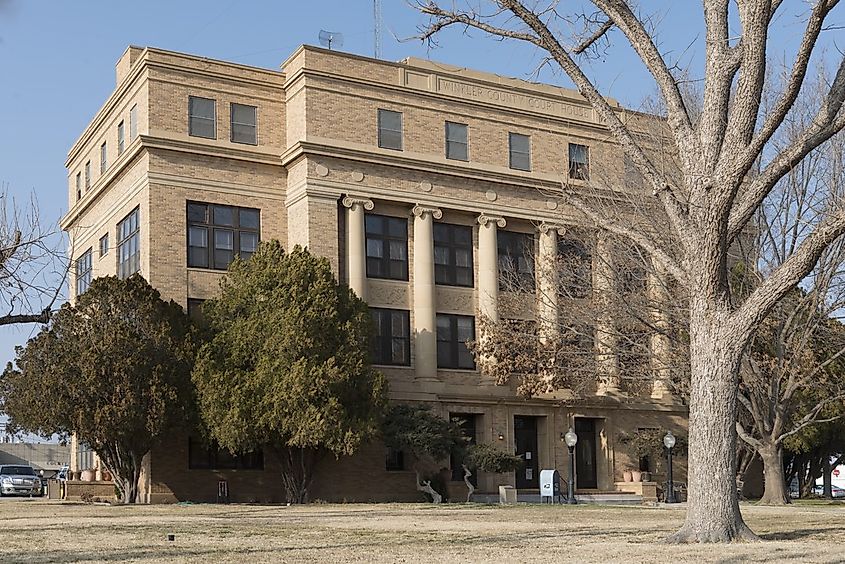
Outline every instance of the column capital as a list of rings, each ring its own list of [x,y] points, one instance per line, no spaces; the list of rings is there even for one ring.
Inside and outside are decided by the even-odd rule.
[[[564,236],[566,233],[566,227],[560,224],[543,221],[538,225],[538,230],[543,234],[548,234],[549,232],[556,231],[560,236]]]
[[[346,195],[342,200],[342,205],[347,208],[352,208],[356,205],[362,206],[365,210],[369,211],[374,209],[374,204],[372,200],[364,197],[359,197]]]
[[[490,221],[494,222],[500,228],[504,228],[506,225],[506,221],[504,217],[495,215],[489,214],[482,212],[477,219],[478,223],[482,226],[486,226]]]
[[[417,204],[412,208],[411,213],[416,217],[422,218],[426,214],[430,214],[435,219],[441,219],[443,214],[440,208],[433,207]]]

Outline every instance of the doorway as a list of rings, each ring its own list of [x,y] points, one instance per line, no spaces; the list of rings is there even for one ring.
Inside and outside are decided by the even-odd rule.
[[[521,457],[525,463],[516,472],[516,489],[539,489],[539,459],[537,449],[538,445],[537,430],[537,417],[523,416],[514,416],[514,426],[515,454]]]
[[[575,448],[576,468],[576,489],[597,489],[597,461],[596,454],[597,450],[596,429],[596,420],[588,418],[575,418],[575,431],[578,437],[578,441]]]

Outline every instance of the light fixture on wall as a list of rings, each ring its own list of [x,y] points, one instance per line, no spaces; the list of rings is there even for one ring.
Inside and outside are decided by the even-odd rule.
[[[501,430],[498,434],[498,440],[503,441],[505,438],[504,433],[502,433]]]

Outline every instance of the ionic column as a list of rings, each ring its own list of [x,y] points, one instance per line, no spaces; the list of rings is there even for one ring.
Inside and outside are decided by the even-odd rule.
[[[668,402],[673,401],[671,389],[671,345],[668,333],[670,326],[670,318],[667,308],[671,302],[667,286],[667,276],[664,269],[652,259],[648,277],[648,295],[651,317],[655,330],[650,339],[651,361],[653,380],[651,398]]]
[[[539,301],[538,322],[539,335],[542,342],[553,341],[558,332],[559,283],[558,262],[558,226],[544,222],[539,225],[539,252],[535,266],[538,277]]]
[[[366,260],[365,211],[373,210],[374,204],[370,199],[347,196],[342,199],[342,204],[348,209],[346,221],[346,237],[347,241],[346,258],[348,283],[351,289],[362,299],[366,301],[367,280],[366,275]]]
[[[613,316],[613,304],[617,297],[616,275],[613,263],[613,247],[612,239],[609,234],[600,230],[596,239],[596,250],[593,263],[593,282],[595,301],[597,309],[595,333],[595,347],[598,382],[597,395],[611,395],[619,392],[619,370],[617,350],[618,341]]]
[[[497,234],[497,228],[504,228],[507,224],[503,217],[482,213],[477,220],[480,226],[478,240],[478,285],[479,313],[494,321],[498,321],[498,296],[499,284]]]
[[[416,378],[426,380],[435,380],[437,375],[436,306],[434,263],[433,220],[442,218],[442,211],[436,208],[417,205],[411,210],[414,217],[413,226],[414,239],[413,276],[414,325],[415,337],[415,356]]]

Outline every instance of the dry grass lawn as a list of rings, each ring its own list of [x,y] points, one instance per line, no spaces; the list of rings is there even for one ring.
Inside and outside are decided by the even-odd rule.
[[[107,561],[166,562],[530,562],[845,562],[845,504],[799,504],[784,508],[744,506],[743,511],[752,528],[767,542],[724,546],[669,546],[661,541],[682,522],[683,509],[591,506],[516,506],[392,504],[368,505],[313,505],[304,507],[192,505],[117,507],[72,504],[41,500],[3,500],[0,504],[0,562],[100,562]],[[166,539],[170,533],[176,536],[172,543]]]

